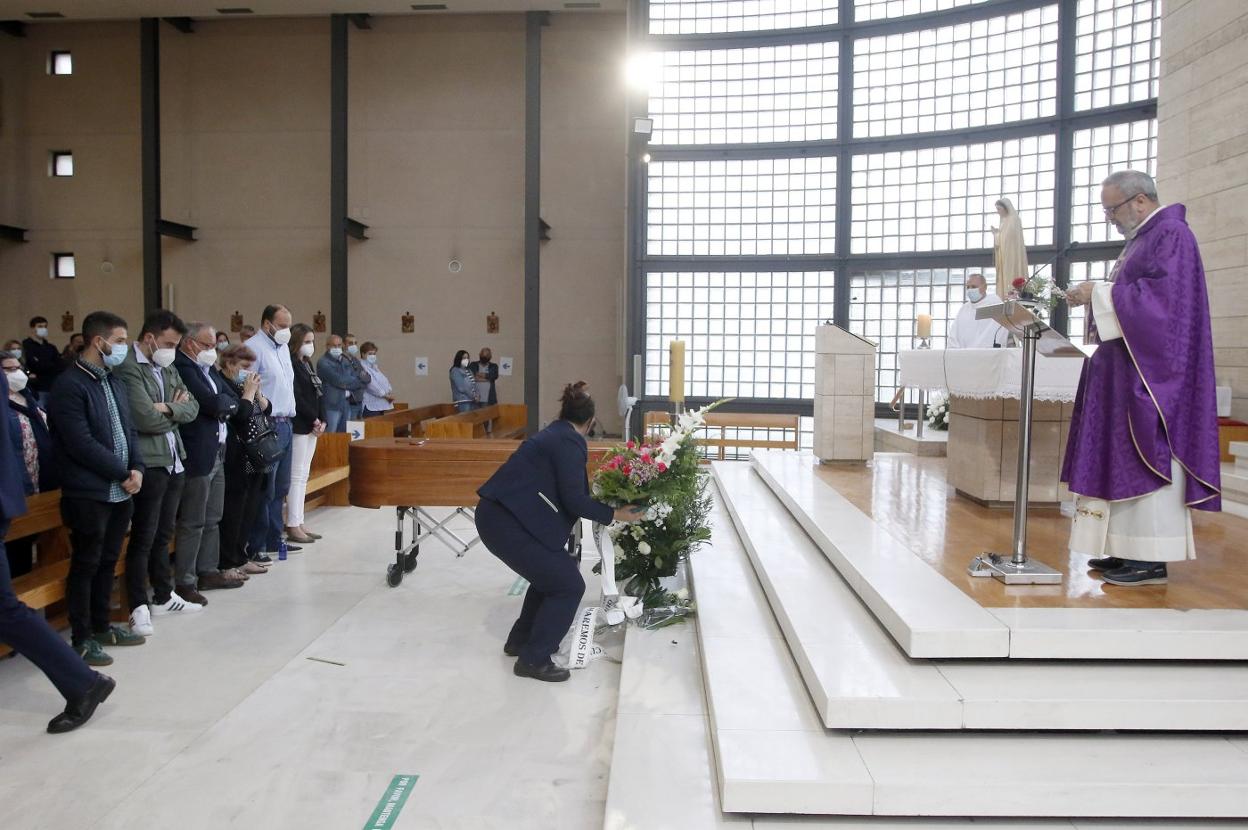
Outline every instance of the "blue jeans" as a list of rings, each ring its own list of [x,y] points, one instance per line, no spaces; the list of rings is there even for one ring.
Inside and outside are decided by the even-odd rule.
[[[330,433],[345,433],[347,421],[350,420],[349,403],[344,402],[336,408],[327,408],[326,415],[326,431]]]
[[[458,412],[467,412],[477,408],[476,402],[470,401],[465,401],[454,404]]]
[[[348,410],[349,414],[349,420],[358,420],[362,419],[363,413],[363,404],[352,401],[349,404]]]
[[[42,617],[19,600],[13,590],[3,539],[9,527],[9,520],[0,520],[0,640],[31,661],[43,672],[67,701],[76,701],[82,698],[98,676],[49,625]]]
[[[283,510],[285,499],[290,489],[292,430],[289,420],[274,421],[275,428],[283,453],[274,469],[267,474],[262,504],[248,538],[248,553],[277,553],[284,527]]]

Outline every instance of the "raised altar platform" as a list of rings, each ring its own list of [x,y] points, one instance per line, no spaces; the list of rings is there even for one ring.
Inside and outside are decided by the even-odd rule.
[[[1236,541],[1243,534],[1237,517],[1195,512],[1197,561],[1173,565],[1169,585],[1125,588],[1104,584],[1066,552],[1069,523],[1057,510],[1036,510],[1030,523],[1029,553],[1065,574],[1061,586],[1010,586],[967,574],[970,558],[985,550],[1009,550],[1012,517],[951,496],[944,460],[881,453],[864,469],[820,467],[809,454],[755,453],[752,465],[761,479],[908,656],[929,658],[1168,659],[1248,660],[1248,582]]]
[[[939,459],[879,455],[868,469],[819,468],[812,455],[759,452],[752,463],[715,462],[711,544],[690,558],[691,584],[698,608],[695,650],[687,628],[629,632],[605,826],[611,830],[657,826],[677,816],[681,827],[774,826],[915,828],[957,826],[969,818],[982,827],[1219,827],[1205,820],[1248,817],[1248,664],[1226,660],[1105,658],[1093,660],[936,659],[907,655],[897,634],[909,625],[913,642],[926,647],[959,638],[959,625],[983,624],[968,639],[988,643],[1003,629],[1009,649],[1015,630],[927,560],[953,528],[993,535],[1004,515],[951,497]],[[1073,608],[1049,598],[1049,608],[1015,604],[1010,610],[1058,614],[1172,612],[1156,591],[1142,609],[1097,604],[1094,591],[1080,589]],[[1215,516],[1199,524],[1197,543],[1210,561],[1231,551],[1239,519]],[[921,543],[908,557],[953,592],[908,567],[896,581],[869,560],[900,563],[909,538]],[[646,763],[646,741],[659,741],[670,764]],[[963,615],[958,625],[931,625],[948,603]],[[932,591],[928,602],[905,602],[898,585]],[[1036,592],[994,583],[983,586],[1014,595]],[[696,656],[702,699],[691,688]],[[850,477],[840,493],[824,478]],[[813,506],[813,523],[792,506]],[[829,556],[826,540],[836,540],[843,549]],[[1199,646],[1204,637],[1173,629]],[[1214,608],[1240,616],[1243,608]],[[1036,524],[1062,521],[1055,513]],[[701,764],[714,765],[709,781]]]

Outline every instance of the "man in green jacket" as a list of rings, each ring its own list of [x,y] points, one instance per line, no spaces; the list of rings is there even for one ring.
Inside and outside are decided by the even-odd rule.
[[[175,592],[172,576],[169,548],[185,478],[183,463],[185,453],[177,425],[192,422],[199,412],[199,403],[189,393],[179,373],[172,365],[181,337],[187,333],[187,326],[172,312],[159,309],[145,319],[138,341],[115,372],[126,388],[137,435],[137,452],[147,468],[140,491],[135,496],[125,574],[132,632],[150,637],[154,632],[150,615],[201,611],[200,595],[191,587],[192,599]],[[146,582],[150,576],[153,595],[150,610]]]

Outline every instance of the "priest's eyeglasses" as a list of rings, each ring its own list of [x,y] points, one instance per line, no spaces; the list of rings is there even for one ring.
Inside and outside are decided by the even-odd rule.
[[[1112,217],[1116,212],[1119,209],[1126,204],[1134,200],[1140,194],[1136,194],[1111,207],[1103,207],[1103,212],[1106,217]]]

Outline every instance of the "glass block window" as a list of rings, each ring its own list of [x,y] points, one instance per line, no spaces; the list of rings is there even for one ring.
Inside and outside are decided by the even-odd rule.
[[[1114,171],[1133,169],[1156,175],[1157,155],[1157,121],[1153,119],[1111,125],[1073,132],[1072,174],[1073,178],[1071,239],[1080,242],[1116,241],[1122,238],[1106,220],[1101,201],[1101,183]]]
[[[649,34],[697,34],[788,29],[833,25],[838,22],[838,0],[648,0]]]
[[[992,248],[991,228],[999,221],[993,204],[1001,197],[1010,198],[1021,215],[1027,246],[1053,244],[1053,191],[1055,184],[1055,137],[1051,134],[1015,140],[855,156],[853,160],[852,191],[852,253],[888,253]]]
[[[1108,261],[1074,262],[1070,264],[1070,285],[1088,280],[1103,281],[1107,280],[1114,264],[1113,260]],[[1086,344],[1086,334],[1087,306],[1081,306],[1077,308],[1068,308],[1068,337],[1077,344]]]
[[[72,177],[74,174],[74,165],[72,151],[53,151],[50,155],[49,172],[52,177]]]
[[[722,256],[834,254],[836,173],[835,157],[651,162],[649,166],[646,219],[647,253],[652,256]]]
[[[932,349],[943,349],[952,323],[965,301],[965,282],[969,274],[981,273],[991,287],[996,278],[994,268],[988,267],[873,271],[851,274],[850,331],[877,343],[876,374],[876,401],[890,402],[897,388],[899,375],[898,352],[918,347],[915,328],[918,313],[932,316]]]
[[[786,272],[694,272],[650,272],[645,278],[645,396],[666,396],[669,392],[669,342],[678,338],[686,342],[685,396],[808,399],[814,396],[815,327],[834,314],[834,275],[832,271]]]
[[[1157,98],[1160,72],[1160,34],[1161,0],[1079,0],[1077,8],[1074,109],[1085,110]]]
[[[855,0],[855,21],[860,22],[930,13],[972,4],[986,2],[986,0]]]
[[[854,137],[873,137],[981,127],[1055,115],[1057,105],[1058,5],[1054,5],[1021,13],[957,25],[857,40],[854,47]]]
[[[655,55],[654,79],[649,101],[649,114],[655,122],[650,144],[709,144],[835,140],[839,43],[829,42],[738,49],[673,51]]]

